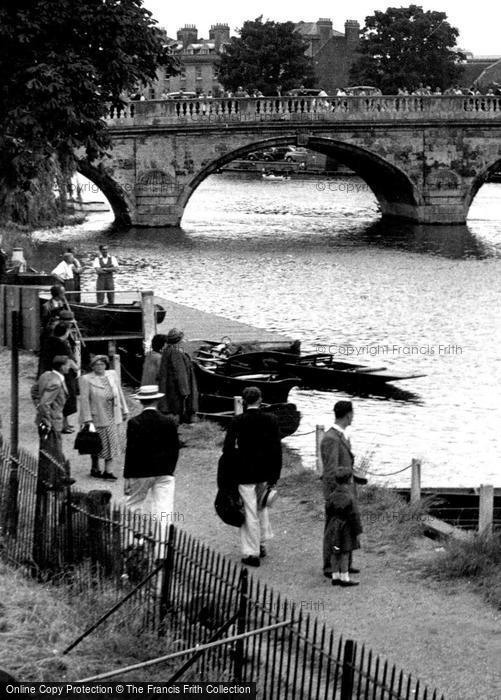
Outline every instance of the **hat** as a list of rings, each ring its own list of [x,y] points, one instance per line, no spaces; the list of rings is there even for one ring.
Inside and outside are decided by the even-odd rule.
[[[181,341],[184,336],[183,332],[176,328],[171,328],[167,334],[167,343],[171,344],[175,344]]]
[[[96,355],[91,359],[89,363],[90,367],[93,367],[96,363],[97,362],[104,362],[108,368],[110,363],[108,356],[104,355]]]
[[[52,364],[59,363],[64,363],[68,361],[69,360],[69,356],[67,355],[55,355],[52,359]]]
[[[140,387],[139,391],[131,397],[140,400],[151,400],[158,399],[164,396],[166,394],[159,392],[159,385],[145,385]]]
[[[74,320],[74,316],[73,312],[69,310],[63,309],[59,314],[59,318],[62,320]]]

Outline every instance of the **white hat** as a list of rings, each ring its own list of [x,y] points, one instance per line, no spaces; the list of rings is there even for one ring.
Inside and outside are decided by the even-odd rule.
[[[158,399],[164,396],[166,394],[159,392],[159,385],[145,385],[140,387],[139,391],[131,397],[140,400],[149,400]]]

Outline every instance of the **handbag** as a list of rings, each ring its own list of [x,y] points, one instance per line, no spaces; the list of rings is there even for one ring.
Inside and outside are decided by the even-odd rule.
[[[78,450],[79,454],[95,455],[102,451],[102,443],[101,438],[98,432],[91,432],[88,425],[84,425],[82,429],[77,433],[74,445],[74,449]]]
[[[226,489],[219,489],[217,493],[214,505],[217,514],[224,523],[236,527],[241,527],[245,521],[245,515],[243,502],[238,492]]]

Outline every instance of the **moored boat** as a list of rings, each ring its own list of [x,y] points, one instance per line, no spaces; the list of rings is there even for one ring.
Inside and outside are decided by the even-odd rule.
[[[233,402],[233,398],[224,396],[205,394],[201,394],[199,398],[199,409],[198,416],[203,419],[213,421],[226,428],[234,417]],[[296,405],[292,403],[278,403],[276,404],[262,404],[261,409],[274,415],[278,422],[281,439],[293,434],[299,426],[301,418],[301,414],[297,409]]]
[[[244,388],[254,386],[261,390],[263,401],[270,404],[287,402],[288,394],[293,387],[301,384],[301,380],[296,376],[278,377],[275,372],[262,371],[264,372],[241,371],[237,368],[233,374],[227,366],[223,373],[220,368],[226,364],[224,360],[195,357],[194,362],[195,371],[200,392],[204,393],[230,397],[241,395]]]
[[[301,379],[303,387],[318,389],[345,389],[363,392],[375,391],[384,387],[388,383],[426,376],[422,373],[410,373],[400,372],[384,367],[371,367],[367,365],[338,361],[332,354],[315,354],[300,356],[296,356],[286,353],[268,352],[264,351],[234,355],[227,359],[220,371],[234,373],[238,371],[245,372],[271,371],[282,377],[293,375]]]
[[[80,303],[70,302],[70,307],[74,314],[82,335],[87,336],[118,335],[122,333],[129,334],[142,334],[142,310],[139,303],[100,304],[94,303]],[[156,318],[158,325],[164,320],[166,312],[160,305],[156,305]]]

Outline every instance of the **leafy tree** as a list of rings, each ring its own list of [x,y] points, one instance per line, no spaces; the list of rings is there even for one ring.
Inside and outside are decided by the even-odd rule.
[[[245,22],[239,31],[240,37],[233,37],[222,55],[218,76],[225,89],[234,90],[241,86],[248,91],[259,90],[265,95],[276,95],[279,89],[284,92],[301,85],[310,86],[314,81],[314,73],[311,59],[305,55],[308,45],[298,33],[294,31],[294,24],[290,22],[263,21],[261,16],[254,20]]]
[[[104,119],[110,103],[117,106],[122,104],[122,95],[154,80],[158,65],[165,65],[169,73],[175,71],[173,60],[164,47],[163,33],[155,24],[150,12],[142,8],[142,0],[3,0],[0,9],[0,205],[3,217],[32,225],[55,213],[54,176],[63,184],[73,170],[76,148],[90,160],[104,153],[111,144]]]
[[[446,21],[447,17],[446,13],[435,11],[424,11],[421,6],[412,5],[408,7],[388,8],[385,12],[377,11],[371,16],[366,17],[359,47],[359,59],[353,64],[350,74],[350,79],[354,84],[373,85],[380,88],[385,94],[395,94],[399,88],[406,87],[412,90],[422,83],[433,88],[439,87],[443,90],[460,79],[463,70],[460,62],[464,59],[464,55],[454,49],[459,32]]]

